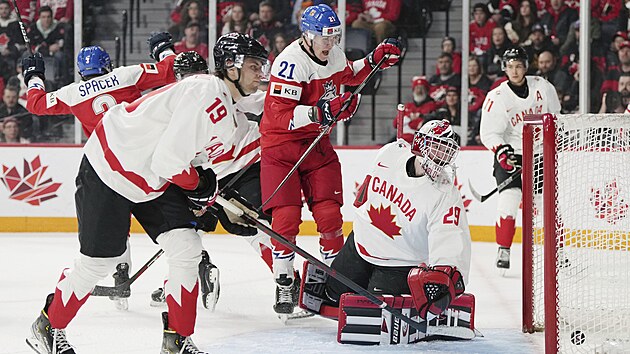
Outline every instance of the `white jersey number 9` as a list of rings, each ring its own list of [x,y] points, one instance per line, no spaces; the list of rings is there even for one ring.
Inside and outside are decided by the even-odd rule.
[[[105,112],[110,108],[116,105],[117,103],[114,97],[108,94],[104,94],[95,98],[92,103],[92,107],[95,114],[96,116]]]

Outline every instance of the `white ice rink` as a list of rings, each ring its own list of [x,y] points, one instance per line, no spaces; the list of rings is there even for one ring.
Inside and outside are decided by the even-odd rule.
[[[285,326],[276,317],[272,309],[275,287],[270,272],[246,241],[233,236],[207,234],[203,238],[203,243],[221,272],[221,294],[215,313],[208,312],[199,304],[196,331],[193,338],[200,349],[212,353],[374,353],[388,352],[443,353],[543,353],[543,334],[526,335],[521,332],[521,249],[519,244],[512,248],[512,268],[504,277],[500,277],[494,267],[496,245],[489,243],[473,243],[471,274],[467,290],[476,296],[476,327],[486,336],[471,341],[451,342],[431,342],[408,345],[363,347],[337,344],[336,339],[337,323],[328,319],[315,318],[296,320]],[[46,294],[53,291],[62,269],[70,265],[78,251],[78,241],[75,234],[0,234],[0,354],[34,353],[25,343],[31,324],[42,307]],[[91,297],[67,328],[69,342],[82,354],[95,353],[159,353],[162,333],[161,309],[149,307],[150,293],[162,283],[167,267],[164,257],[145,272],[132,287],[132,294],[127,312],[116,310],[110,299]],[[131,240],[133,272],[150,258],[158,249],[145,235],[132,235]],[[313,254],[318,255],[317,237],[298,237],[298,244]],[[295,264],[302,264],[299,256]]]

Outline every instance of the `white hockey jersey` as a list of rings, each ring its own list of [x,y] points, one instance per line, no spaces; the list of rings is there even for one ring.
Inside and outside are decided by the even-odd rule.
[[[483,104],[480,128],[480,137],[483,144],[487,148],[494,151],[497,146],[510,143],[516,154],[522,154],[522,137],[523,117],[528,114],[560,113],[561,107],[556,91],[553,85],[543,78],[536,76],[525,76],[529,87],[529,96],[523,99],[517,96],[508,85],[508,81],[503,82],[497,87],[489,92]]]
[[[229,90],[222,80],[212,75],[195,75],[152,92],[128,104],[121,104],[109,109],[85,145],[85,154],[99,176],[106,185],[129,200],[138,203],[154,199],[161,195],[171,181],[184,189],[194,189],[198,183],[198,174],[191,165],[192,160],[199,154],[205,154],[211,158],[224,155],[239,143],[235,134],[236,123],[235,110]]]
[[[413,155],[407,142],[400,140],[386,145],[380,149],[371,169],[357,195],[355,203],[357,217],[354,222],[354,238],[357,249],[362,258],[370,263],[381,266],[416,266],[423,262],[429,265],[448,265],[457,266],[467,281],[470,266],[471,242],[466,213],[459,191],[453,183],[435,183],[426,176],[418,177],[409,177],[406,171],[406,163]]]
[[[193,166],[201,166],[204,168],[212,168],[219,180],[233,173],[237,172],[252,162],[260,159],[260,134],[257,122],[249,121],[245,113],[252,113],[258,115],[262,114],[266,92],[260,90],[255,93],[241,99],[235,104],[235,123],[236,127],[233,132],[235,144],[230,149],[220,156],[214,155],[214,149],[210,146],[203,152],[199,153],[192,162]]]

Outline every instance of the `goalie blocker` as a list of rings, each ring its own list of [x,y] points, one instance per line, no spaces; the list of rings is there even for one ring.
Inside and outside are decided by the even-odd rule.
[[[418,331],[362,296],[350,293],[346,293],[341,296],[338,308],[333,304],[326,294],[326,282],[328,275],[318,267],[306,261],[304,262],[302,283],[300,289],[299,304],[301,308],[327,318],[338,320],[337,342],[344,344],[374,345],[401,344],[407,344],[436,339],[472,339],[479,334],[474,328],[475,299],[473,294],[461,293],[451,301],[447,308],[437,316],[427,316],[429,320],[422,319],[417,308],[423,308],[427,303],[417,305],[418,296],[406,295],[398,296],[382,295],[380,299],[420,324],[424,324],[425,331]],[[409,282],[418,282],[418,273],[423,268],[416,268],[410,272]],[[410,288],[418,288],[410,284]]]

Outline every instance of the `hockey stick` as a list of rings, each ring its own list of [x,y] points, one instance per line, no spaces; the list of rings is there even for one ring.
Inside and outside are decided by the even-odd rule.
[[[147,263],[140,268],[130,279],[116,286],[111,287],[103,286],[96,285],[90,294],[93,296],[116,296],[121,297],[121,295],[124,291],[129,290],[130,286],[134,282],[165,252],[161,248],[157,253],[152,256]]]
[[[468,182],[469,188],[471,192],[475,199],[480,200],[478,201],[483,202],[489,198],[496,193],[502,190],[508,186],[512,182],[516,179],[520,177],[522,172],[522,168],[519,168],[511,174],[507,179],[498,185],[493,190],[486,194],[482,195],[474,189],[469,179]]]
[[[128,280],[116,286],[111,287],[96,285],[91,294],[93,296],[115,296],[122,297],[121,295],[130,288],[131,284],[135,282],[135,280],[139,278],[141,274],[145,272],[164,252],[161,248],[157,253],[152,256],[143,267],[142,267]],[[257,153],[251,161],[229,180],[227,184],[218,192],[220,193],[227,188],[231,187],[259,158],[259,154]]]
[[[26,45],[27,49],[31,55],[33,54],[29,39],[27,35],[25,26],[22,20],[18,5],[17,4],[16,0],[12,0],[14,8],[16,12],[17,16],[17,18],[21,32]]]
[[[404,118],[403,113],[405,109],[405,105],[403,104],[398,104],[397,107],[397,117],[396,115],[397,130],[396,139],[401,139],[403,134],[403,126]]]
[[[222,197],[218,195],[216,202],[231,212],[247,221],[266,233],[272,238],[279,242],[304,258],[347,286],[356,293],[365,297],[380,308],[385,310],[405,322],[411,327],[422,333],[427,333],[426,325],[422,325],[403,314],[398,310],[393,308],[370,292],[336,270],[327,265],[313,256],[309,253],[298,246],[288,241],[281,235],[274,231],[269,227]]]
[[[345,101],[338,113],[333,117],[333,121],[325,127],[311,144],[276,188],[272,194],[261,205],[256,211],[260,214],[263,210],[263,207],[269,202],[282,187],[297,169],[309,154],[324,136],[329,133],[333,126],[337,121],[340,114],[348,108],[352,100],[350,99]],[[354,96],[361,92],[365,86],[376,74],[380,70],[380,66],[391,56],[387,53],[376,65],[362,83],[352,92],[351,96]]]

